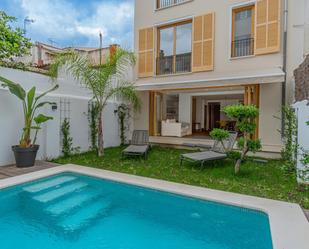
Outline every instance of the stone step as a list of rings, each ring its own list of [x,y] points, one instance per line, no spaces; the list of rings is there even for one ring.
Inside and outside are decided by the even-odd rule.
[[[76,212],[70,216],[66,217],[64,220],[57,224],[65,230],[69,231],[73,231],[82,228],[83,226],[87,226],[91,221],[97,218],[104,212],[108,210],[110,206],[110,202],[103,199],[99,199],[94,202],[80,209]]]
[[[61,214],[67,213],[71,210],[72,210],[78,207],[81,207],[83,204],[95,199],[99,196],[99,192],[85,192],[81,193],[78,193],[78,194],[60,201],[47,207],[45,210],[54,216],[63,215]]]
[[[63,176],[50,180],[49,180],[36,184],[26,187],[23,188],[24,191],[31,193],[36,193],[41,191],[46,190],[50,188],[56,187],[62,184],[66,183],[71,182],[77,179],[76,177],[72,176]]]
[[[73,193],[87,186],[88,186],[88,184],[84,182],[79,182],[81,181],[74,183],[58,188],[54,190],[49,191],[45,193],[33,196],[32,199],[40,202],[45,203],[55,200],[65,195]]]

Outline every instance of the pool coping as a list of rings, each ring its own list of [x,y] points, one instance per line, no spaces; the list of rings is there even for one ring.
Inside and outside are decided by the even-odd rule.
[[[45,177],[61,173],[71,172],[100,178],[119,182],[153,189],[210,201],[252,209],[264,212],[269,216],[270,227],[271,231],[273,245],[273,249],[308,249],[309,241],[309,224],[300,206],[297,204],[274,200],[222,191],[172,182],[150,178],[109,171],[105,170],[75,165],[71,164],[60,166],[0,180],[0,189],[5,188],[35,180]]]

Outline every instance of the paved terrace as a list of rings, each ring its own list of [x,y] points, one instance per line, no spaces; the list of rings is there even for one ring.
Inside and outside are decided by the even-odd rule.
[[[58,166],[58,164],[48,162],[44,161],[36,161],[35,166],[31,167],[23,168],[18,168],[14,165],[12,165],[4,166],[0,167],[0,180],[3,179],[11,177],[29,173],[39,171],[45,169],[52,168]],[[309,210],[304,210],[304,212],[309,222]]]
[[[37,171],[54,167],[58,166],[58,164],[48,162],[44,161],[36,161],[35,166],[31,167],[22,168],[18,168],[14,165],[12,165],[4,166],[0,167],[0,180],[3,179],[11,177],[29,173]]]

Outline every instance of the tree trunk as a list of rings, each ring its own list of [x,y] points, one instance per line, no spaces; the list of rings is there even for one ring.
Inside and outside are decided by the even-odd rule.
[[[100,157],[104,156],[104,147],[103,130],[102,113],[104,111],[100,110],[99,112],[98,121],[98,156]]]
[[[236,162],[234,169],[236,175],[237,174],[239,173],[242,160],[243,159],[238,159]]]

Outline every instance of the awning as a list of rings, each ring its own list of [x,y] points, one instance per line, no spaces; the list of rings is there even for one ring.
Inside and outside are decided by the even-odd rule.
[[[237,86],[244,85],[255,84],[276,83],[280,83],[284,82],[284,78],[285,74],[281,68],[271,68],[273,69],[268,69],[252,71],[247,70],[247,71],[223,73],[214,72],[206,73],[194,73],[184,74],[172,76],[159,76],[152,78],[139,79],[136,83],[137,90],[141,91],[158,90],[188,89],[208,88]]]

